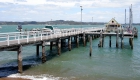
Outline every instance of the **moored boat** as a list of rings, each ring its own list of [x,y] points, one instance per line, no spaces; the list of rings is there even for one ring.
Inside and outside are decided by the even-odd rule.
[[[21,32],[22,30],[22,25],[18,25],[16,29],[16,30]]]

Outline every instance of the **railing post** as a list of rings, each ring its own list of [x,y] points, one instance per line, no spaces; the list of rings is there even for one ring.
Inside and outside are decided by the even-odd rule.
[[[34,34],[34,41],[36,41],[36,31]]]
[[[42,39],[42,31],[41,33],[41,41]]]
[[[29,41],[29,32],[27,32],[27,44]]]
[[[20,40],[20,34],[18,34],[18,44],[20,44],[19,38]]]

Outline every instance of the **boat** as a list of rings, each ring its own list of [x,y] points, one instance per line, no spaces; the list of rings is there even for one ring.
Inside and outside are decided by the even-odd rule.
[[[49,28],[42,28],[41,31],[44,32],[51,32],[53,31]]]
[[[115,19],[116,18],[112,18],[105,26],[106,33],[107,32],[113,32],[120,31],[121,27],[121,24],[118,23]]]
[[[21,32],[22,30],[22,26],[20,25],[18,25],[16,29],[16,30]]]
[[[62,31],[56,27],[55,27],[51,25],[47,25],[44,27],[51,30],[51,32],[56,33],[60,33]]]
[[[0,30],[2,28],[0,25]]]

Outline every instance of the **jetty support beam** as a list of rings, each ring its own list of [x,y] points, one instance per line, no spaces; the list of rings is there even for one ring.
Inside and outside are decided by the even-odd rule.
[[[53,41],[51,41],[50,44],[50,51],[52,51],[53,43]]]
[[[77,35],[76,39],[77,37],[76,41],[77,49],[79,46],[79,35]]]
[[[129,42],[131,47],[132,50],[133,48],[133,38],[129,38]]]
[[[111,48],[111,36],[109,36],[109,45]]]
[[[91,58],[92,54],[92,36],[90,36],[90,51],[89,55]]]
[[[118,32],[117,30],[116,37],[116,46],[118,49],[119,44],[118,43],[119,38],[118,40],[119,35],[118,37]]]
[[[17,55],[18,59],[18,72],[21,73],[22,73],[23,69],[22,71],[22,54],[21,56],[22,52],[22,45],[19,45],[18,48],[17,53],[18,57]]]
[[[38,58],[39,54],[39,44],[37,44],[36,47],[36,55]]]
[[[69,37],[68,40],[68,48],[70,52],[71,50],[71,37]]]
[[[46,58],[45,49],[45,41],[42,41],[42,63],[45,63],[46,62]]]
[[[83,45],[86,46],[86,44],[85,33],[83,33]]]
[[[58,42],[57,47],[58,45],[58,54],[60,57],[61,51],[61,39],[59,38],[57,42]]]
[[[92,35],[92,40],[94,40],[94,35]]]

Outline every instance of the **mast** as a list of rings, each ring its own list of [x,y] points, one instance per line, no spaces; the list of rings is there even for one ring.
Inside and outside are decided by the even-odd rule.
[[[125,28],[126,26],[126,8],[125,10]]]
[[[129,10],[129,26],[132,30],[133,17],[132,10],[132,3],[131,6]]]

